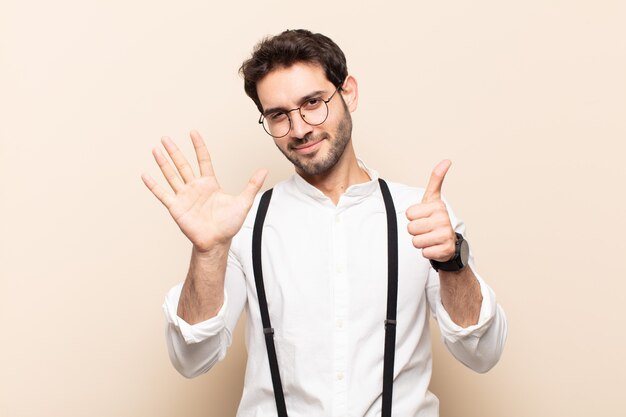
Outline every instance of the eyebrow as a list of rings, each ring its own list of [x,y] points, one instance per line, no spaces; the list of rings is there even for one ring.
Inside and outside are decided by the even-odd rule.
[[[315,98],[326,92],[325,90],[318,90],[316,91],[311,93],[303,97],[299,100],[300,105],[310,99]],[[290,110],[284,107],[274,107],[263,111],[263,116],[265,116],[269,114],[281,111],[286,112]]]

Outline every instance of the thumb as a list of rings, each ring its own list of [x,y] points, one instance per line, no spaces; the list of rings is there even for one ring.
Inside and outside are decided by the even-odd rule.
[[[268,174],[268,169],[260,169],[251,177],[248,183],[245,188],[240,195],[246,202],[251,207],[255,197],[261,188]]]
[[[451,161],[446,159],[440,162],[433,170],[427,186],[422,199],[422,203],[432,202],[441,199],[441,189],[444,178],[451,165]]]

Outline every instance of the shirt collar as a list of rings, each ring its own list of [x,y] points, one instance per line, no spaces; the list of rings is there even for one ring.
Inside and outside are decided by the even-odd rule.
[[[367,173],[371,180],[365,182],[351,185],[342,195],[338,205],[353,204],[374,193],[379,187],[378,183],[379,173],[376,171],[370,168],[361,160],[357,158],[358,165]],[[304,194],[318,201],[332,203],[332,201],[318,189],[310,184],[297,173],[293,175],[292,180],[299,191]]]

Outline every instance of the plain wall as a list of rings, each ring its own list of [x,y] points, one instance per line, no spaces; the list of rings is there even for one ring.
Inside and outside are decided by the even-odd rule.
[[[455,361],[435,338],[433,391],[441,398],[442,417],[465,416],[605,416],[621,414],[626,371],[623,311],[626,303],[624,157],[626,130],[626,3],[622,1],[462,1],[428,2],[322,1],[310,2],[110,1],[60,0],[55,2],[4,0],[0,4],[0,417],[233,416],[240,396],[246,357],[240,325],[228,357],[208,374],[189,381],[175,372],[167,357],[161,306],[166,291],[186,275],[191,247],[166,211],[140,181],[144,170],[166,185],[150,153],[163,134],[174,138],[190,159],[194,159],[188,131],[197,128],[207,140],[223,188],[239,193],[250,175],[260,166],[271,169],[265,188],[292,174],[292,168],[257,124],[258,112],[244,93],[237,69],[259,39],[287,28],[304,27],[327,34],[343,48],[360,87],[360,107],[354,115],[356,153],[387,179],[424,187],[433,166],[444,157],[454,162],[442,189],[459,216],[465,220],[479,270],[494,290],[509,319],[509,338],[501,362],[485,376],[474,373]]]

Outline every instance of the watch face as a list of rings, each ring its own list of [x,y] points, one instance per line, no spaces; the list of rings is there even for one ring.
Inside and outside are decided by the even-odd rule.
[[[461,242],[460,253],[460,257],[461,261],[463,264],[463,266],[467,265],[469,257],[469,246],[468,241],[464,240]]]

